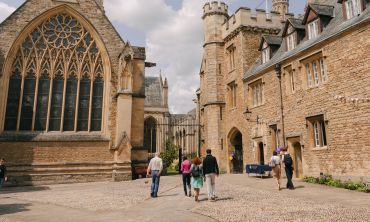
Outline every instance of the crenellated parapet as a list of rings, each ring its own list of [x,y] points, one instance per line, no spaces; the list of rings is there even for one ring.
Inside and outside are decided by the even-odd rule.
[[[279,13],[277,12],[271,12],[267,14],[265,10],[261,9],[256,9],[256,13],[252,13],[251,9],[246,7],[242,7],[237,10],[235,14],[231,15],[227,21],[223,25],[223,39],[225,39],[231,34],[235,32],[235,30],[240,29],[240,27],[249,27],[255,30],[261,30],[270,29],[275,30],[281,29],[283,22]],[[289,13],[285,15],[288,18],[295,16]]]
[[[223,15],[228,18],[228,5],[227,5],[223,2],[214,1],[210,3],[206,3],[203,8],[203,15],[202,17],[203,19],[207,16],[212,15]]]

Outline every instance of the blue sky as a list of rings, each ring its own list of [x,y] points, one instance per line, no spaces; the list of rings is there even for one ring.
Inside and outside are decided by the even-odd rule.
[[[146,70],[146,75],[158,76],[161,71],[163,76],[168,78],[170,90],[170,110],[174,113],[183,113],[192,109],[196,105],[191,101],[195,96],[195,92],[199,85],[199,68],[202,55],[202,7],[208,0],[104,0],[104,4],[106,13],[124,40],[128,40],[132,45],[145,46],[147,51],[147,57],[148,61],[157,63],[157,67]],[[229,14],[233,14],[239,7],[248,7],[254,9],[259,5],[264,9],[264,0],[225,0],[224,2],[229,5]],[[24,2],[24,0],[0,0],[0,22],[4,19],[12,12]],[[304,7],[307,1],[301,0],[295,0],[290,2],[290,12],[297,14],[303,13]],[[271,7],[271,0],[269,4]]]

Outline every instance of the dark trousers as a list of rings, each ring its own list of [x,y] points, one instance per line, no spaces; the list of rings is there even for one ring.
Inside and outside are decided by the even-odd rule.
[[[294,186],[292,182],[293,172],[293,167],[291,167],[285,166],[285,170],[287,179],[287,188],[290,189],[294,189]]]
[[[190,173],[183,173],[182,176],[184,191],[186,195],[187,193],[187,187],[190,193],[191,190],[191,183],[190,185],[191,178]]]

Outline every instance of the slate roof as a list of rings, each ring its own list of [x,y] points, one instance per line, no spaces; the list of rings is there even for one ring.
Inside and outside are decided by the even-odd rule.
[[[160,77],[145,77],[145,97],[146,95],[145,102],[145,106],[158,107],[162,107],[163,105],[163,103],[162,90]]]
[[[282,39],[282,37],[277,35],[273,36],[275,35],[266,35],[262,36],[263,39],[261,40],[259,50],[262,50],[263,46],[264,41],[265,42],[270,46],[277,46],[281,45]]]
[[[318,0],[315,2],[324,5],[330,5],[334,6],[333,12],[334,16],[328,24],[319,35],[319,36],[313,39],[301,41],[294,50],[286,51],[285,50],[282,43],[282,46],[271,59],[271,60],[263,64],[262,63],[260,57],[256,62],[250,69],[246,71],[244,75],[244,79],[246,79],[257,74],[275,66],[276,64],[280,63],[289,58],[299,54],[308,49],[331,38],[336,36],[353,27],[361,23],[365,22],[370,21],[370,3],[367,3],[367,7],[360,15],[346,21],[343,17],[342,8],[342,4],[337,2],[337,0]]]

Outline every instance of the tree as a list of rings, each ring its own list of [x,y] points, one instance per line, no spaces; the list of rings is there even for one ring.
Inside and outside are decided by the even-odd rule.
[[[168,167],[172,164],[174,160],[178,158],[178,150],[179,150],[177,146],[173,144],[170,140],[166,140],[165,147],[165,151],[160,154],[161,159],[162,158],[164,165],[164,167]]]

